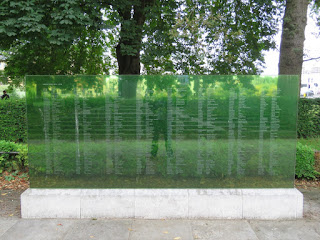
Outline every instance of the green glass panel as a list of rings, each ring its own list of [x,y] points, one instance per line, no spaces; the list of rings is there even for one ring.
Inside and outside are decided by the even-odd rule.
[[[267,77],[263,76],[28,76],[26,80],[27,88],[27,104],[30,182],[32,188],[272,188],[293,187],[296,146],[296,126],[298,87],[298,76]]]

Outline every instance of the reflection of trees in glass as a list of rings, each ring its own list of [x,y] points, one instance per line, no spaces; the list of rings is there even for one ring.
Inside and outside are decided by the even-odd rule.
[[[35,87],[37,97],[42,97],[43,91],[48,90],[53,86],[61,93],[66,93],[67,95],[74,94],[74,89],[77,89],[78,94],[82,94],[88,96],[99,96],[103,95],[104,88],[105,84],[105,76],[28,76],[27,79],[28,88],[27,91],[31,93]]]
[[[257,96],[260,96],[262,92],[263,92],[265,96],[272,96],[275,91],[276,91],[277,87],[278,77],[267,77],[255,76],[252,82],[252,83],[256,90],[254,94]]]
[[[78,90],[79,92],[80,90],[80,95],[81,97],[81,93],[86,96],[92,96],[90,97],[97,96],[102,96],[104,92],[103,92],[105,84],[105,77],[103,76],[78,76],[80,77],[75,77],[75,85]]]
[[[267,166],[270,155],[268,151],[270,144],[270,111],[278,104],[284,114],[282,121],[286,123],[279,128],[278,135],[284,138],[293,139],[294,134],[294,117],[295,111],[288,99],[278,99],[273,95],[267,95],[277,84],[278,78],[242,76],[121,76],[120,81],[125,80],[128,84],[132,80],[136,81],[136,98],[124,91],[126,97],[122,97],[118,89],[119,77],[109,76],[102,76],[42,77],[31,77],[34,83],[30,82],[31,89],[34,97],[35,83],[51,83],[51,85],[39,85],[46,88],[42,92],[42,97],[37,99],[28,106],[28,114],[36,120],[41,134],[43,124],[38,110],[42,107],[41,102],[45,98],[52,103],[55,99],[49,94],[57,94],[63,108],[62,114],[65,121],[59,123],[64,135],[63,143],[59,149],[63,149],[64,176],[73,176],[76,167],[70,165],[77,149],[94,149],[97,157],[93,161],[95,167],[92,172],[97,176],[105,177],[105,171],[101,171],[106,165],[106,143],[108,147],[108,167],[115,168],[113,150],[117,149],[118,157],[123,163],[123,171],[121,176],[111,173],[107,175],[108,178],[135,177],[139,175],[139,178],[150,177],[144,175],[146,163],[146,150],[148,155],[148,162],[152,161],[155,177],[172,176],[177,179],[193,179],[208,178],[212,179],[225,178],[227,170],[228,154],[228,134],[230,129],[233,130],[235,146],[230,153],[235,156],[240,152],[236,144],[243,144],[240,150],[245,149],[247,161],[242,162],[245,176],[257,176],[258,157],[263,157],[262,166]],[[86,123],[90,126],[96,126],[89,130],[93,140],[82,141],[82,126],[79,125],[78,144],[75,136],[76,118],[83,125],[83,115],[84,105],[91,111],[87,116]],[[290,160],[287,156],[294,145],[286,140],[282,142],[289,145],[279,146],[279,152],[284,155],[278,170],[285,173],[288,168]],[[218,156],[206,171],[197,172],[197,159],[203,158],[205,162],[213,157]],[[228,123],[230,103],[229,99],[232,89],[236,98],[232,107],[234,114],[232,129]],[[260,139],[265,150],[258,152],[259,120],[261,125],[265,125],[265,132]],[[244,122],[243,129],[239,132],[239,111],[242,115],[242,120],[255,122],[247,130]],[[149,110],[150,135],[145,135],[145,108]],[[119,121],[117,134],[121,134],[121,141],[113,141],[115,119]],[[39,166],[43,166],[43,155],[35,153]],[[172,122],[178,119],[184,126],[177,130]],[[140,123],[140,136],[135,134],[137,121]],[[187,131],[183,121],[192,121]],[[240,93],[244,98],[244,105],[239,105]],[[75,100],[74,95],[74,89],[78,90],[79,99]],[[175,111],[177,106],[182,106],[178,114],[169,110]],[[240,132],[243,137],[241,142],[236,140]],[[265,109],[261,112],[261,102],[265,102]],[[213,126],[207,123],[208,119],[214,122]],[[141,172],[137,173],[137,166],[141,166]],[[236,173],[236,163],[231,170]],[[32,139],[38,139],[38,135],[34,134]],[[142,110],[138,114],[133,112],[138,109]],[[76,104],[78,108],[78,116],[75,112]],[[261,91],[265,99],[261,101]],[[173,128],[170,136],[170,123]],[[279,102],[271,104],[273,99]],[[129,108],[130,114],[124,114]],[[267,119],[261,122],[261,116]],[[152,186],[161,186],[160,182]],[[174,135],[180,131],[181,136]],[[109,133],[108,141],[104,140]],[[137,109],[137,101],[141,105]],[[198,111],[200,105],[203,111]],[[42,147],[40,153],[45,152]],[[111,119],[106,119],[107,114]],[[177,154],[176,149],[181,150]],[[106,128],[110,130],[107,134]],[[115,118],[115,114],[120,117]],[[172,172],[167,171],[171,168]]]
[[[136,96],[137,86],[139,79],[143,79],[139,75],[133,76],[120,75],[118,78],[118,92],[119,96],[128,99],[137,97]]]
[[[215,89],[215,93],[216,97],[222,96],[231,89],[243,88],[249,91],[259,91],[263,88],[272,87],[267,84],[269,78],[266,79],[264,84],[259,83],[259,86],[255,86],[255,76],[217,76],[213,75],[191,76],[175,76],[171,75],[157,76],[143,76],[133,75],[129,76],[125,75],[117,76],[81,76],[28,76],[28,86],[36,89],[37,97],[41,96],[41,92],[45,89],[49,89],[51,85],[58,89],[61,89],[61,93],[66,93],[70,92],[74,93],[75,87],[80,95],[93,96],[101,96],[114,93],[120,97],[128,99],[133,99],[141,95],[147,94],[153,98],[160,97],[167,97],[167,90],[170,89],[173,98],[178,92],[182,92],[186,96],[195,98],[200,87],[205,94],[210,89]],[[277,80],[269,80],[273,81]]]

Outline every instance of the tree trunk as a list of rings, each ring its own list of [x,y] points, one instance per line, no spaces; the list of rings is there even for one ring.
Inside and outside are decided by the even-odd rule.
[[[143,25],[145,21],[145,9],[146,4],[144,0],[139,3],[140,4],[134,5],[129,4],[124,8],[118,10],[118,12],[123,21],[121,25],[120,37],[119,42],[116,48],[116,52],[119,72],[119,75],[140,75],[140,53],[142,42],[142,33]],[[124,77],[119,80],[119,92],[122,97],[129,98],[134,98],[136,95],[137,80],[128,80]]]
[[[119,71],[119,75],[140,75],[140,49],[136,55],[126,55],[121,53],[121,44],[123,44],[121,40],[120,40],[116,48],[117,59]],[[125,76],[119,78],[118,87],[120,96],[126,98],[134,98],[136,97],[136,93],[137,83],[136,79],[131,79],[125,77]]]
[[[122,53],[122,46],[120,45],[124,44],[127,46],[131,44],[129,43],[123,43],[120,38],[120,40],[116,48],[117,61],[118,63],[119,75],[140,75],[140,49],[136,49],[138,52],[134,55],[127,55]]]
[[[286,7],[284,16],[283,21],[281,41],[280,50],[279,75],[298,75],[300,80],[299,87],[301,83],[301,78],[303,59],[303,51],[305,36],[305,29],[307,22],[307,12],[309,1],[307,0],[286,0]]]

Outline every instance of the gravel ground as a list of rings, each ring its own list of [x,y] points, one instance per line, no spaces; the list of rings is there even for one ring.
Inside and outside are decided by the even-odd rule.
[[[20,195],[22,194],[23,190],[0,190],[0,217],[9,218],[20,218]]]
[[[298,189],[302,192],[304,196],[304,218],[310,219],[313,220],[319,220],[320,222],[320,188],[310,188],[306,189]]]

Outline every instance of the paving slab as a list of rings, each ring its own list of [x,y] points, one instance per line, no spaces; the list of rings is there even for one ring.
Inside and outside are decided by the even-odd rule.
[[[70,228],[66,234],[63,239],[68,240],[126,240],[129,238],[129,234],[131,230],[132,224],[132,220],[125,220],[103,219],[101,220],[79,220]]]
[[[18,221],[17,219],[13,219],[1,218],[0,221],[0,237]]]
[[[63,237],[66,233],[69,228],[75,223],[75,220],[49,219],[38,219],[36,220],[30,219],[28,220],[20,220],[16,223],[0,237],[0,240],[52,240],[63,239]]]
[[[191,222],[193,233],[194,239],[209,240],[259,240],[255,233],[249,224],[246,220],[205,220],[199,221],[200,220]]]
[[[252,228],[260,240],[302,240],[300,239],[307,240],[313,240],[320,239],[320,224],[318,221],[297,220],[293,221],[251,221],[249,222]]]
[[[176,239],[183,240],[193,240],[192,231],[191,227],[190,220],[135,220],[132,225],[132,228],[130,232],[130,240],[172,240]]]

